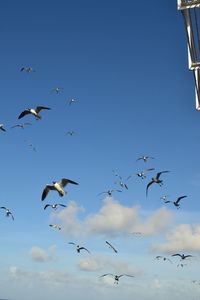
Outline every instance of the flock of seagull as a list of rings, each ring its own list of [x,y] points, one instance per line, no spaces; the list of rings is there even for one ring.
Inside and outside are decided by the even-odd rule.
[[[156,170],[153,168],[146,168],[138,172],[130,174],[124,181],[122,177],[117,171],[113,170],[113,175],[120,180],[115,182],[121,189],[111,189],[101,192],[97,195],[107,194],[110,198],[114,192],[122,193],[122,189],[128,190],[128,183],[131,178],[135,176],[139,177],[143,180],[146,179],[146,172],[150,172]],[[50,184],[46,184],[42,192],[41,201],[44,201],[48,195],[50,191],[56,191],[60,197],[64,197],[67,193],[64,189],[67,185],[78,185],[79,183],[70,179],[64,178],[59,181],[54,181]],[[18,118],[19,120],[23,118],[28,115],[32,115],[36,120],[40,120],[42,117],[39,113],[42,111],[47,111],[52,109],[44,106],[37,106],[34,108],[28,108],[24,110],[19,114]],[[157,184],[162,187],[163,183],[163,180],[159,178],[164,174],[168,173],[171,171],[165,170],[156,173],[147,184],[146,187],[146,198],[148,195],[149,189],[152,184]],[[159,198],[167,204],[172,203],[178,210],[180,207],[180,201],[188,196],[184,195],[179,197],[174,201],[169,201],[167,196],[163,196]],[[107,276],[110,276],[114,278],[114,283],[118,284],[120,278],[124,276],[129,277],[136,277],[131,274],[122,274],[118,275],[110,273],[107,273],[100,276],[100,278]],[[73,242],[69,242],[68,244],[73,245],[78,253],[85,251],[90,254],[92,253],[88,249]],[[58,206],[65,208],[67,206],[61,203],[50,204],[48,202],[44,207],[44,211],[49,207],[55,210],[59,207]],[[176,253],[171,256],[173,257],[178,256],[182,262],[183,261],[194,256],[188,254],[188,255]],[[13,213],[5,206],[1,206],[0,209],[4,210],[7,217],[11,217],[13,221],[14,219]],[[140,157],[135,161],[142,161],[146,164],[148,160],[155,159],[154,157],[144,155]],[[26,122],[25,123],[17,124],[10,128],[15,128],[17,127],[23,129],[28,126],[33,124]],[[22,67],[19,71],[31,72],[35,72],[34,68],[28,67]],[[155,257],[156,260],[160,260],[172,262],[169,258],[159,255]],[[108,247],[118,254],[118,250],[109,242],[105,241]],[[60,87],[52,88],[52,92],[59,94],[63,88]],[[60,230],[63,228],[59,225],[55,224],[50,224],[49,226],[55,229]],[[75,99],[70,99],[68,104],[71,105],[78,101]],[[6,131],[4,124],[0,124],[0,130],[4,132]],[[68,131],[66,134],[72,135],[76,132],[72,131]],[[176,266],[184,267],[186,264],[181,263]],[[35,147],[29,143],[28,146],[32,147],[36,151]],[[140,232],[135,232],[136,235],[143,234]],[[195,283],[199,281],[194,280]]]

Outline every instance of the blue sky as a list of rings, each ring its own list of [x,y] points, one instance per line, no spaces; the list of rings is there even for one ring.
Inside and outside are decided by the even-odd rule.
[[[177,11],[177,1],[134,2],[130,1],[78,1],[17,1],[8,1],[1,4],[0,20],[1,36],[1,83],[0,96],[1,120],[7,132],[1,131],[1,180],[0,203],[11,210],[16,220],[6,218],[4,210],[0,211],[1,227],[0,298],[21,300],[65,298],[78,299],[87,291],[90,297],[110,299],[132,299],[133,293],[138,300],[153,299],[189,299],[197,299],[199,285],[190,282],[199,279],[200,225],[199,201],[200,179],[199,112],[195,110],[195,100],[193,76],[188,70],[186,38],[181,13]],[[143,180],[136,176],[127,181],[128,189],[120,193],[113,193],[113,197],[97,194],[108,189],[121,189],[115,182],[119,179],[114,176],[112,170],[116,170],[125,179],[132,173],[136,173],[147,168],[156,168]],[[67,185],[67,196],[61,198],[52,191],[42,203],[41,196],[44,186],[66,177],[77,182],[79,186]],[[179,258],[173,258],[173,264],[155,260],[156,255],[168,257],[174,253],[190,253],[196,257],[187,261],[187,266],[178,268]],[[19,114],[27,108],[33,108],[38,105],[50,107],[51,111],[41,111],[42,119],[38,121],[31,115],[18,120]],[[147,199],[145,193],[146,185],[156,173],[165,170],[171,171],[162,175],[164,186],[151,185]],[[136,278],[121,278],[119,285],[113,285],[113,278],[97,278],[104,273],[131,274]],[[163,195],[169,195],[169,200],[174,201],[180,196],[187,195],[181,202],[181,209],[177,210],[172,204],[165,204],[159,199]],[[48,208],[44,211],[44,204],[58,202],[66,204],[68,208],[55,211]],[[86,246],[93,254],[77,253],[69,241]],[[135,160],[143,155],[156,157],[146,163]],[[117,255],[106,246],[105,240],[109,240],[118,250]],[[10,127],[23,122],[33,123],[23,129]],[[53,222],[63,227],[59,233],[48,226]],[[36,72],[20,72],[20,68],[31,66]],[[59,95],[51,91],[55,87],[63,87]],[[70,107],[68,101],[72,98],[78,99]],[[70,130],[76,131],[72,137],[65,133]],[[137,231],[142,231],[142,236],[131,235]],[[37,151],[33,150],[28,144],[33,144]]]

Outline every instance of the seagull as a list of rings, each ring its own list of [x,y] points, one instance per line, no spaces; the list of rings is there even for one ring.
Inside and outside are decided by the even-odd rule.
[[[14,219],[13,215],[11,211],[5,207],[0,207],[0,209],[5,209],[6,213],[7,218],[8,217],[11,216],[13,220],[14,220]]]
[[[77,102],[77,100],[72,98],[72,99],[69,100],[69,105],[71,105],[73,103]]]
[[[149,159],[154,159],[154,157],[148,156],[143,156],[139,158],[135,161],[142,160],[145,162]]]
[[[133,176],[137,176],[142,178],[143,179],[147,177],[145,176],[144,172],[149,171],[156,170],[153,168],[149,168],[151,169],[147,169],[140,171],[140,172],[135,174],[131,174],[127,179],[127,180],[131,178]]]
[[[181,260],[183,260],[189,257],[195,257],[191,255],[178,254],[174,254],[171,256],[180,256],[181,258]]]
[[[161,256],[157,256],[154,258],[158,260],[163,259],[163,261],[164,261],[168,260],[171,264],[173,262],[168,258]]]
[[[76,133],[73,131],[69,131],[65,134],[71,135],[71,136]]]
[[[68,184],[70,183],[73,184],[77,185],[79,184],[71,180],[64,178],[62,178],[60,182],[58,182],[52,181],[53,185],[47,184],[45,187],[43,191],[41,200],[43,201],[46,197],[48,194],[50,190],[56,190],[59,194],[60,197],[64,196],[67,192],[64,191],[63,188],[64,187]]]
[[[59,203],[56,204],[52,204],[52,205],[50,204],[46,204],[44,208],[45,209],[49,206],[51,206],[55,211],[57,209],[57,205],[58,206],[66,207],[67,206]]]
[[[35,71],[33,68],[29,67],[23,67],[19,70],[22,71],[23,71],[32,72],[30,71],[35,72]]]
[[[116,191],[117,192],[123,192],[120,190],[113,189],[115,190],[110,190],[99,193],[98,195],[104,194],[105,193],[109,195],[110,196],[112,196],[112,193]]]
[[[23,129],[25,129],[23,128],[27,125],[33,125],[30,123],[24,123],[22,124],[18,124],[11,127],[12,128],[19,127]]]
[[[113,249],[113,250],[116,254],[118,251],[113,247],[115,246],[113,246],[107,241],[105,242],[108,244],[109,248]]]
[[[67,244],[71,244],[76,246],[76,249],[79,254],[80,252],[80,250],[86,250],[89,254],[90,252],[90,251],[84,247],[79,247],[81,246],[74,244],[76,243],[70,242]]]
[[[128,187],[124,182],[120,181],[119,182],[115,182],[115,184],[117,184],[121,186],[122,188],[126,188],[128,191]]]
[[[164,202],[166,203],[173,203],[177,208],[178,210],[180,207],[179,201],[184,198],[188,196],[185,195],[185,196],[181,196],[177,198],[177,200],[173,202],[174,201],[170,201],[168,200]]]
[[[116,176],[120,178],[122,181],[122,178],[116,170],[112,170],[112,171],[114,174],[114,176]]]
[[[146,197],[147,195],[149,186],[154,183],[157,183],[161,186],[163,183],[163,181],[159,179],[159,178],[162,173],[166,173],[170,171],[162,171],[158,173],[157,173],[156,177],[153,177],[152,180],[153,181],[151,181],[147,184],[146,191]]]
[[[162,196],[161,195],[160,200],[166,201],[168,196],[166,195]]]
[[[122,276],[132,277],[136,277],[132,275],[123,274],[119,275],[116,275],[109,273],[106,274],[102,275],[99,277],[109,276],[107,275],[112,276],[113,276],[115,281],[114,280],[114,284],[118,284],[119,280]]]
[[[53,228],[58,228],[56,229],[61,230],[61,226],[60,226],[56,224],[50,224],[49,226]]]
[[[0,124],[0,130],[4,131],[5,132],[6,131],[4,127],[3,128],[4,124]]]
[[[60,91],[64,88],[57,87],[55,88],[53,88],[52,91],[58,93],[56,94],[60,93]]]
[[[35,116],[37,120],[43,118],[38,114],[42,109],[46,110],[50,110],[51,108],[40,106],[38,106],[34,109],[27,109],[22,112],[19,116],[18,119],[20,119],[26,115],[29,114],[31,114]]]

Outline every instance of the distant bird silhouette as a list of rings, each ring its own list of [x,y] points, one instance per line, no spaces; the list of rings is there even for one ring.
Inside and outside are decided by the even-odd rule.
[[[166,201],[168,196],[166,195],[162,196],[159,198],[164,201]]]
[[[123,274],[119,275],[115,275],[110,273],[106,273],[108,274],[104,274],[99,277],[101,278],[102,277],[109,276],[113,276],[114,278],[114,284],[118,284],[119,283],[119,279],[123,276],[132,277],[136,277],[132,275]]]
[[[53,228],[58,228],[56,229],[61,230],[61,226],[60,226],[56,224],[50,224],[49,226]]]
[[[111,245],[108,241],[106,241],[106,245],[107,243],[110,249],[111,248],[115,253],[119,252],[113,247],[115,246]]]
[[[14,221],[14,218],[12,213],[8,208],[4,207],[0,207],[0,209],[4,209],[6,213],[6,214],[7,217],[11,216]]]
[[[73,131],[69,131],[65,134],[73,136],[72,135],[76,133]]]
[[[159,179],[159,178],[162,173],[166,173],[170,171],[162,171],[158,173],[157,173],[156,177],[153,177],[151,182],[148,183],[146,189],[146,195],[147,197],[148,189],[150,186],[151,185],[154,183],[156,183],[160,185],[160,187],[163,183],[163,181]]]
[[[28,125],[33,125],[30,123],[25,123],[21,124],[18,124],[11,127],[12,128],[18,127],[24,129],[25,126]]]
[[[51,108],[40,106],[38,106],[34,109],[27,109],[22,112],[19,116],[18,119],[20,119],[24,117],[25,115],[30,114],[34,115],[37,120],[42,118],[38,113],[42,110],[50,110]]]
[[[117,184],[121,186],[122,188],[126,188],[128,191],[128,186],[126,185],[127,184],[122,181],[118,181],[120,182],[115,182],[115,184]]]
[[[4,131],[5,132],[6,131],[4,127],[4,124],[0,124],[0,130]]]
[[[143,179],[147,177],[145,176],[144,172],[155,170],[154,168],[149,168],[151,169],[146,169],[141,171],[138,173],[132,174],[129,176],[128,176],[127,180],[134,176],[137,176],[142,178]]]
[[[178,254],[174,254],[171,256],[180,256],[181,258],[181,260],[183,260],[190,257],[194,257],[191,255]]]
[[[183,267],[187,265],[188,264],[181,264],[183,263],[179,264],[178,263],[177,267]]]
[[[180,203],[179,203],[181,199],[185,198],[186,196],[187,198],[186,194],[185,196],[181,196],[177,198],[177,200],[173,202],[174,201],[170,201],[168,200],[164,202],[167,203],[173,203],[177,208],[178,210],[180,207]]]
[[[35,72],[35,71],[33,68],[29,67],[23,67],[19,70],[22,71],[23,71],[32,72],[30,71]]]
[[[142,235],[142,232],[132,232],[129,234],[138,235]]]
[[[112,189],[114,190],[108,190],[100,193],[97,195],[105,194],[103,193],[110,195],[108,196],[112,196],[112,193],[116,191],[117,192],[123,192],[120,190]]]
[[[169,261],[171,263],[173,262],[168,258],[161,256],[157,256],[154,258],[158,260],[162,259],[164,261]]]
[[[145,162],[149,159],[154,159],[154,157],[148,156],[143,156],[139,158],[135,161],[142,160]]]
[[[71,105],[73,103],[77,102],[77,99],[73,99],[73,98],[69,100],[69,105]]]
[[[60,182],[57,182],[53,181],[53,185],[47,184],[44,189],[43,191],[41,200],[43,201],[46,197],[48,194],[50,190],[54,190],[58,192],[61,197],[65,195],[67,192],[66,193],[63,189],[66,185],[70,183],[71,184],[79,185],[78,184],[78,183],[71,180],[70,179],[62,178]]]
[[[57,87],[55,88],[53,88],[52,91],[57,93],[58,95],[60,92],[63,88]]]
[[[76,243],[70,242],[67,244],[71,244],[76,246],[76,249],[79,254],[81,250],[84,250],[88,252],[89,254],[90,252],[90,251],[84,247],[79,247],[81,246],[74,244]]]
[[[51,204],[53,205],[49,204],[46,204],[44,208],[45,209],[50,206],[51,207],[55,210],[57,209],[57,205],[58,206],[66,207],[67,206],[62,204],[58,203],[56,204]]]

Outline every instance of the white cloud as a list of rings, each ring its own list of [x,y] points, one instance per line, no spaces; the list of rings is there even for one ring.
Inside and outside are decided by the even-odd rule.
[[[89,257],[81,259],[77,264],[77,265],[80,270],[94,272],[101,271],[112,272],[116,274],[124,274],[122,273],[133,275],[137,275],[142,273],[142,271],[133,266],[132,262],[128,261],[124,261],[116,259],[112,259],[101,256],[94,256],[94,255]]]
[[[67,208],[56,214],[57,213],[52,214],[52,218],[57,219],[62,223],[62,228],[61,232],[70,237],[91,236],[103,235],[108,236],[123,236],[132,232],[140,231],[145,236],[154,235],[166,230],[168,226],[172,221],[172,212],[166,208],[163,207],[152,213],[149,217],[141,218],[140,213],[140,208],[136,206],[129,207],[121,204],[117,201],[113,200],[110,196],[104,199],[104,203],[100,210],[96,213],[91,215],[86,216],[85,219],[81,220],[78,217],[78,213],[84,211],[83,207],[78,207],[75,202],[70,202]]]
[[[57,246],[53,245],[49,247],[47,251],[46,251],[39,247],[35,246],[30,249],[29,254],[34,261],[39,262],[45,262],[55,260],[55,254],[54,252],[56,247]]]
[[[175,252],[184,252],[200,251],[200,224],[193,225],[189,224],[181,224],[174,228],[171,232],[166,235],[166,242],[165,242],[161,244],[156,244],[152,246],[151,251],[154,252],[172,253]]]

